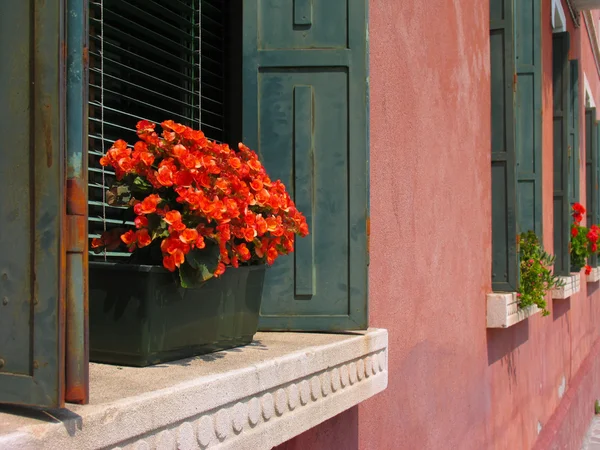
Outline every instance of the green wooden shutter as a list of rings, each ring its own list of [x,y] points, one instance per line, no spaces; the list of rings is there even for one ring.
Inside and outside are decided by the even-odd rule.
[[[580,169],[579,124],[580,124],[579,111],[579,60],[570,60],[570,75],[569,79],[570,85],[569,101],[570,99],[569,116],[569,185],[570,204],[580,202]]]
[[[594,161],[595,175],[595,179],[593,188],[594,198],[594,205],[591,213],[588,217],[588,225],[595,224],[600,224],[600,194],[599,190],[600,176],[600,122],[595,120],[594,125],[595,132],[593,138],[593,145],[592,150],[595,157]]]
[[[279,178],[288,186],[299,209],[306,215],[311,233],[309,237],[296,240],[295,253],[279,260],[267,271],[262,306],[261,328],[268,329],[329,330],[367,328],[367,213],[368,181],[367,0],[301,0],[283,2],[279,0],[243,0],[243,140],[257,151],[273,179]]]
[[[585,129],[586,151],[586,198],[587,220],[587,224],[598,223],[596,207],[598,200],[598,174],[597,170],[598,164],[596,115],[596,108],[586,108],[585,115]],[[597,265],[597,256],[593,255],[590,259],[589,264],[596,268]]]
[[[563,275],[568,275],[570,271],[569,241],[570,237],[569,228],[570,224],[569,181],[569,128],[570,86],[569,77],[571,69],[568,59],[569,45],[569,34],[566,32],[553,34],[553,134],[554,138],[553,143],[553,192],[554,218],[553,222],[554,228],[554,253],[556,257],[554,268],[556,274]]]
[[[65,41],[65,0],[25,1],[0,2],[0,43],[3,55],[0,76],[0,98],[6,99],[1,110],[0,133],[5,140],[0,152],[0,176],[4,187],[0,204],[0,220],[2,224],[0,235],[0,367],[0,402],[57,407],[64,404],[64,364],[65,260],[63,234],[65,204],[64,200],[65,108],[65,57],[63,45]]]
[[[540,0],[521,0],[515,3],[515,54],[517,83],[516,92],[515,124],[517,173],[517,214],[518,232],[533,230],[542,239],[542,180],[541,176],[542,166],[541,115],[541,57]]]
[[[516,208],[516,186],[514,124],[514,62],[513,3],[500,0],[490,0],[490,46],[491,80],[492,182],[492,282],[494,291],[516,291],[518,284],[518,267],[516,245],[517,219]]]

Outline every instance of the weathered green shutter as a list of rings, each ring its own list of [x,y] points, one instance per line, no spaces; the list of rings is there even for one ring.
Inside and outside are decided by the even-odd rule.
[[[64,404],[64,343],[65,281],[64,222],[65,88],[65,4],[64,0],[0,1],[0,45],[2,49],[2,69],[0,73],[0,98],[4,99],[1,112],[0,132],[4,140],[0,152],[0,177],[4,186],[0,203],[0,220],[2,224],[0,235],[0,367],[0,402],[57,407]]]
[[[307,238],[297,239],[294,253],[277,261],[267,272],[263,298],[261,324],[263,329],[332,330],[367,328],[367,174],[368,170],[367,21],[367,0],[297,0],[293,2],[277,0],[243,0],[243,140],[251,147],[256,149],[273,179],[281,179],[289,188],[298,207],[307,217],[311,234]]]
[[[580,122],[579,115],[579,60],[570,60],[570,75],[569,79],[570,85],[569,101],[570,99],[569,114],[569,183],[569,200],[571,204],[580,201],[580,165],[579,126]]]
[[[596,108],[586,108],[585,117],[586,162],[586,197],[587,219],[587,224],[599,223],[597,219],[598,213],[597,209],[598,195],[598,154],[597,150],[598,142],[596,119]],[[597,256],[593,255],[590,259],[589,264],[593,266],[597,266]]]
[[[515,54],[517,83],[516,88],[515,123],[517,174],[517,216],[518,232],[533,230],[542,239],[542,182],[541,173],[542,169],[541,110],[541,57],[540,0],[520,0],[515,3]]]
[[[516,186],[514,124],[514,86],[513,82],[514,64],[513,3],[500,0],[490,0],[490,39],[491,81],[492,181],[492,282],[494,291],[515,291],[518,286],[518,280],[516,242],[517,218],[516,211]]]
[[[554,253],[556,257],[554,268],[556,274],[563,275],[568,275],[570,271],[569,238],[570,215],[569,190],[569,128],[570,86],[569,77],[571,69],[568,59],[570,41],[568,32],[553,34],[553,138],[553,192],[554,218],[553,222],[554,228]]]
[[[592,150],[595,157],[594,163],[595,173],[595,179],[593,188],[594,194],[594,204],[592,212],[588,217],[588,226],[595,224],[600,224],[600,193],[599,189],[600,177],[600,122],[595,120],[594,124],[595,132],[593,138],[593,146]]]

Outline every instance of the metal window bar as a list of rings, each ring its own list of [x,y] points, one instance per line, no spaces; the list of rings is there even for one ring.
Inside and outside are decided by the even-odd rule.
[[[89,159],[88,203],[89,207],[89,238],[99,237],[103,230],[124,224],[132,225],[130,218],[123,215],[126,208],[113,207],[106,204],[106,190],[114,180],[114,171],[100,166],[99,159],[117,139],[124,139],[132,144],[136,141],[135,126],[138,120],[146,119],[157,123],[171,119],[202,130],[212,139],[223,142],[225,130],[224,86],[225,60],[225,10],[222,0],[170,0],[168,9],[160,0],[90,0],[90,38]],[[90,251],[91,260],[122,260],[130,255],[125,252],[107,252],[99,256]]]

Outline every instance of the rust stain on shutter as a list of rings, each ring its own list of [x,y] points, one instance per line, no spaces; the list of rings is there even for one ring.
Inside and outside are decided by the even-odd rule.
[[[87,168],[88,78],[88,1],[67,0],[67,28],[69,32],[66,45],[62,47],[67,63],[67,146],[66,169],[66,264],[67,268],[66,291],[66,346],[65,369],[65,397],[68,402],[84,404],[89,402],[88,299],[88,236],[87,217],[88,213],[87,198]]]

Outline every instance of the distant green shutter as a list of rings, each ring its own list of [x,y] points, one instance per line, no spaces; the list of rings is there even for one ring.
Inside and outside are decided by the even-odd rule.
[[[554,174],[553,178],[554,242],[554,253],[556,257],[554,268],[556,274],[563,275],[568,275],[570,271],[569,238],[570,215],[569,192],[569,130],[570,86],[569,77],[571,69],[568,59],[570,41],[568,32],[553,34],[553,37],[553,125],[553,170]]]
[[[600,177],[600,122],[595,120],[594,124],[595,132],[593,138],[593,148],[592,148],[595,158],[594,162],[595,172],[595,179],[593,188],[594,198],[594,204],[592,214],[588,218],[588,226],[592,224],[600,224],[600,193],[599,189]]]
[[[579,100],[579,60],[570,60],[570,75],[569,79],[570,85],[569,101],[570,99],[569,116],[569,186],[570,204],[575,203],[580,201],[580,152],[579,127],[580,123]]]
[[[13,403],[60,408],[64,402],[64,312],[65,284],[64,224],[65,93],[65,0],[40,1],[0,1],[0,44],[3,56],[0,74],[0,96],[3,100],[0,121],[0,134],[4,139],[0,152],[0,177],[4,187],[0,201],[0,317],[0,403]]]
[[[516,211],[516,185],[514,127],[514,55],[513,51],[514,43],[512,2],[505,2],[501,0],[490,0],[490,39],[491,81],[492,179],[492,281],[494,291],[515,291],[518,286],[518,280],[516,244],[517,216]]]
[[[319,1],[243,0],[243,140],[251,147],[256,149],[273,179],[280,178],[288,187],[298,207],[307,217],[311,234],[307,238],[297,239],[294,253],[277,261],[267,272],[263,298],[261,324],[262,329],[327,330],[362,329],[367,327],[367,177],[368,169],[367,0],[327,0]]]
[[[542,150],[541,127],[542,120],[541,111],[542,107],[541,94],[541,55],[540,0],[520,0],[515,3],[515,54],[517,82],[516,91],[515,126],[517,165],[517,214],[518,232],[533,230],[542,239]]]
[[[598,153],[597,151],[598,141],[596,119],[596,108],[586,108],[585,117],[586,162],[586,197],[587,219],[588,225],[599,222],[598,217],[597,205],[598,199]],[[595,267],[597,264],[597,256],[593,255],[588,263]]]

